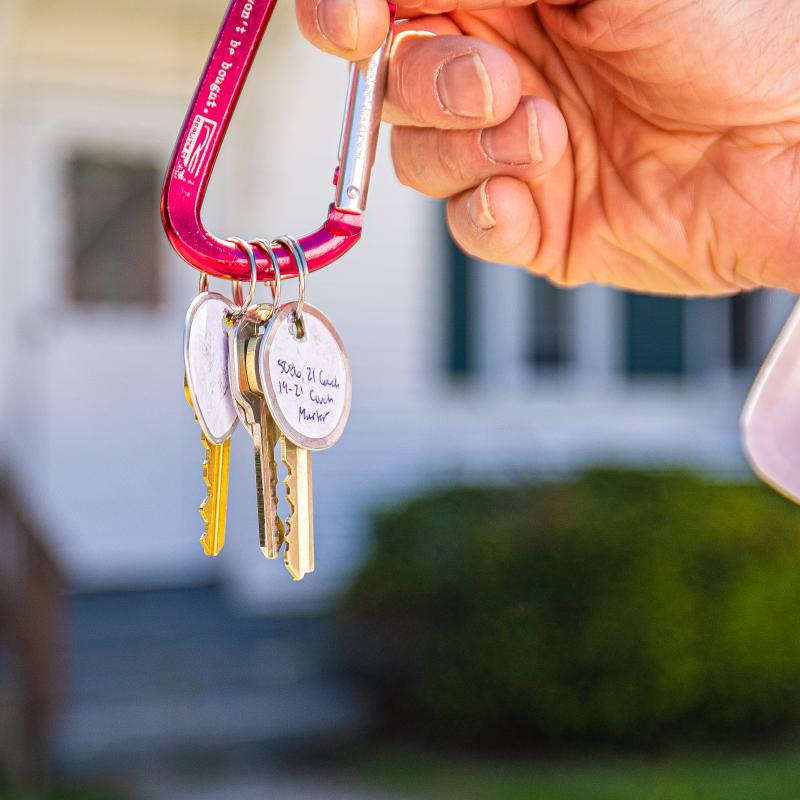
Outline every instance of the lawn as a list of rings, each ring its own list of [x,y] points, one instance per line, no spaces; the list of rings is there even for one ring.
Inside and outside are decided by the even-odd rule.
[[[413,751],[392,751],[373,756],[364,765],[362,779],[376,788],[413,794],[422,797],[467,800],[798,800],[800,796],[800,748],[758,755],[683,755],[658,760],[632,757],[540,761],[536,762],[472,760],[437,757]]]

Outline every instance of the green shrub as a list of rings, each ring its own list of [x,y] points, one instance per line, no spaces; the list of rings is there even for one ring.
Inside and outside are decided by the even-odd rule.
[[[374,550],[345,600],[352,665],[377,696],[386,722],[393,730],[436,737],[441,743],[500,746],[524,741],[656,744],[677,739],[748,738],[785,731],[800,724],[800,509],[759,485],[717,483],[685,473],[664,474],[598,469],[569,482],[505,488],[453,488],[429,494],[378,516],[374,526]]]

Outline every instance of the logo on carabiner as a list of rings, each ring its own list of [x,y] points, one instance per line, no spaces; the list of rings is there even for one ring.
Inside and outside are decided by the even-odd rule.
[[[183,168],[178,171],[177,177],[182,180],[186,180],[186,173],[193,178],[197,178],[200,174],[208,151],[211,139],[217,126],[216,122],[199,114],[194,117],[181,154],[181,163]]]

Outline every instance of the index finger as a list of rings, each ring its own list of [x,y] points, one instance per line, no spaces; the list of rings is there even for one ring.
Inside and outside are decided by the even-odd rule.
[[[296,0],[296,13],[299,27],[304,36],[314,45],[324,51],[354,61],[367,57],[377,50],[385,40],[389,24],[389,8],[386,0]]]
[[[300,30],[310,42],[323,51],[354,61],[367,57],[377,50],[385,39],[389,23],[389,11],[387,0],[296,0],[296,14]],[[536,0],[403,0],[398,6],[398,18],[445,14],[455,10],[479,10],[532,4]]]

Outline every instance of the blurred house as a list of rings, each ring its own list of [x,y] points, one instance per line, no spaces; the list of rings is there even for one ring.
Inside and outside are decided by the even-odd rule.
[[[526,472],[559,472],[602,459],[691,464],[716,471],[744,470],[736,421],[748,383],[788,310],[791,299],[777,293],[713,300],[652,299],[594,287],[562,292],[520,270],[469,262],[448,241],[440,206],[397,186],[384,140],[375,172],[364,240],[342,262],[311,277],[307,296],[336,322],[349,349],[354,377],[354,403],[348,431],[336,448],[314,457],[317,572],[299,584],[258,553],[251,444],[241,429],[234,436],[227,546],[217,560],[202,556],[197,507],[203,496],[199,434],[182,394],[183,315],[197,288],[197,274],[174,256],[161,232],[158,207],[161,180],[185,111],[226,5],[222,0],[4,0],[0,5],[0,223],[3,246],[0,303],[0,429],[4,458],[76,591],[188,588],[219,581],[229,601],[271,616],[326,609],[362,557],[368,509],[416,489],[463,476],[502,481]],[[249,237],[304,233],[320,223],[329,202],[347,68],[307,45],[296,32],[290,3],[277,11],[242,99],[209,191],[205,222],[220,235]]]

